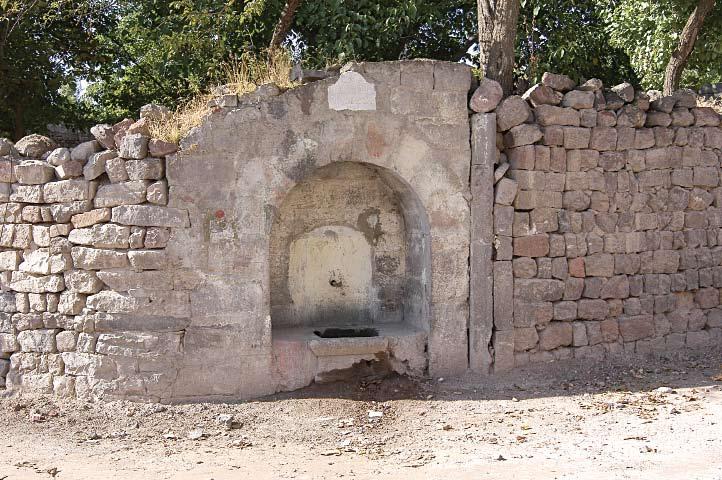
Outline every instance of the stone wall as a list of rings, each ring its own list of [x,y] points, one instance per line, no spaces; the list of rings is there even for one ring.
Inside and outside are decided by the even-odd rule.
[[[504,371],[531,362],[704,347],[722,342],[722,182],[722,130],[717,112],[697,107],[694,94],[683,90],[670,97],[637,92],[627,83],[606,90],[597,79],[578,86],[565,76],[549,74],[522,96],[502,97],[500,85],[484,78],[468,100],[474,84],[469,67],[442,61],[348,64],[338,75],[287,91],[268,84],[247,95],[224,95],[211,102],[209,115],[177,146],[150,138],[149,121],[168,114],[161,106],[143,107],[140,120],[93,127],[94,140],[70,149],[56,147],[51,139],[31,134],[16,144],[0,139],[0,387],[61,395],[165,401],[249,398],[336,378],[373,363],[404,374],[441,376]],[[327,338],[324,329],[350,324],[373,336]]]
[[[191,228],[170,241],[171,252],[200,280],[191,295],[191,322],[186,331],[183,360],[175,387],[175,396],[188,399],[204,392],[221,398],[303,387],[327,371],[343,370],[370,359],[384,358],[400,373],[448,375],[467,370],[469,219],[469,122],[467,105],[472,73],[467,66],[431,61],[348,64],[339,75],[282,92],[263,87],[253,95],[218,99],[219,109],[182,141],[179,153],[167,161],[171,206],[189,210]],[[360,306],[358,290],[345,296],[331,294],[334,285],[354,286],[327,270],[309,277],[323,282],[312,296],[293,298],[294,279],[288,276],[294,241],[311,235],[328,246],[336,238],[358,239],[373,260],[370,266],[371,286],[369,299]],[[320,340],[313,332],[323,325],[346,323],[379,328],[378,342],[359,338]],[[403,254],[403,273],[389,266]],[[304,308],[300,313],[290,309],[293,299]],[[350,272],[348,263],[339,265],[341,272]],[[332,301],[332,314],[323,310]]]
[[[100,125],[92,129],[96,139],[71,148],[56,148],[52,139],[34,134],[14,144],[0,140],[0,218],[0,312],[0,385],[44,393],[88,397],[118,391],[128,397],[161,397],[173,374],[173,357],[178,354],[189,309],[188,293],[182,278],[170,274],[165,248],[172,228],[188,227],[188,212],[167,207],[168,189],[165,179],[165,155],[176,151],[175,146],[149,137],[148,122],[151,116],[165,114],[161,108],[146,108],[140,121],[126,120],[114,126]]]
[[[490,121],[496,120],[498,155],[494,210],[495,255],[494,268],[494,337],[495,371],[499,371],[533,362],[575,357],[603,358],[607,355],[656,352],[684,347],[697,347],[722,342],[722,309],[719,305],[722,282],[722,188],[720,181],[722,134],[719,115],[711,108],[697,108],[694,94],[683,90],[668,98],[636,92],[628,83],[606,90],[597,79],[577,87],[567,76],[546,74],[542,82],[521,96],[511,96],[500,102],[493,113],[479,113]],[[482,100],[493,97],[494,85],[483,84],[471,103],[480,111],[490,111]]]
[[[51,139],[34,135],[13,144],[0,142],[0,192],[3,210],[0,243],[0,380],[11,389],[83,397],[122,398],[159,401],[246,398],[299,387],[373,361],[400,373],[447,375],[465,372],[467,365],[469,222],[469,123],[467,103],[472,77],[468,66],[430,61],[348,65],[340,75],[284,92],[270,84],[242,97],[230,93],[211,101],[208,117],[176,147],[150,138],[149,120],[168,111],[152,106],[142,109],[140,121],[93,127],[94,139],[70,150],[56,147]],[[346,324],[373,328],[377,336],[367,338],[319,338],[315,329]]]

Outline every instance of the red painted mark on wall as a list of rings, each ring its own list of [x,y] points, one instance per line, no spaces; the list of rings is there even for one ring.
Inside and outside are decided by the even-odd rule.
[[[366,143],[367,150],[370,156],[375,158],[379,158],[383,153],[386,146],[386,143],[382,134],[382,133],[377,130],[374,125],[369,125],[368,129],[368,133]]]
[[[222,210],[218,210],[215,212],[215,216],[217,219],[221,219],[225,217],[225,212]]]

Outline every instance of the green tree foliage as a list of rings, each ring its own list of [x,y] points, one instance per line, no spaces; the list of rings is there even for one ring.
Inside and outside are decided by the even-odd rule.
[[[35,0],[0,0],[0,134],[17,138],[25,134],[25,130],[44,130],[46,123],[64,121],[77,124],[85,114],[84,109],[74,101],[75,82],[78,78],[89,75],[104,59],[95,39],[96,34],[106,28],[110,20],[107,14],[110,0],[87,0],[79,3],[66,0],[43,1]]]
[[[134,114],[144,103],[157,102],[172,105],[205,89],[221,77],[222,67],[229,59],[265,45],[270,38],[272,21],[268,15],[264,16],[266,0],[255,0],[244,2],[233,0],[121,0],[116,13],[119,20],[114,29],[98,37],[104,49],[115,52],[114,60],[106,64],[95,74],[95,81],[88,89],[87,95],[97,107],[97,117],[110,121]]]
[[[475,18],[476,1],[459,0],[439,0],[432,2],[413,0],[318,0],[304,2],[297,13],[294,27],[307,47],[304,57],[308,63],[317,66],[328,60],[349,60],[354,59],[372,61],[390,60],[402,58],[422,57],[458,61],[472,44],[476,33]]]
[[[616,45],[611,45],[596,0],[521,0],[522,8],[520,15],[517,39],[517,75],[533,84],[539,81],[545,71],[564,73],[578,81],[582,79],[598,78],[608,85],[612,85],[627,81],[635,82],[637,78],[626,53]]]
[[[285,3],[281,0],[120,0],[115,15],[120,19],[116,27],[99,38],[104,49],[115,53],[113,61],[105,64],[95,75],[96,81],[88,89],[87,96],[96,108],[98,118],[111,121],[133,114],[145,103],[156,102],[173,105],[202,91],[223,80],[223,66],[249,52],[262,55]],[[308,67],[322,67],[329,63],[354,59],[375,61],[417,57],[459,60],[470,46],[475,35],[475,0],[443,0],[432,2],[413,0],[317,0],[302,3],[295,17],[293,29],[303,48],[302,60]]]
[[[677,45],[680,33],[697,2],[693,0],[659,0],[651,1],[625,0],[605,1],[599,0],[599,9],[606,21],[608,33],[612,44],[626,52],[644,87],[660,89],[663,84],[665,68],[672,52]],[[682,78],[682,86],[697,87],[705,83],[719,82],[722,78],[722,2],[718,2],[716,6],[705,20]]]
[[[152,101],[172,105],[201,91],[222,80],[221,65],[249,51],[260,52],[269,43],[273,28],[285,4],[285,0],[120,0],[117,29],[101,37],[105,48],[116,52],[114,61],[103,66],[98,81],[91,86],[88,95],[99,108],[98,117],[111,120],[130,115],[142,105]],[[477,39],[476,0],[315,0],[302,2],[294,18],[292,43],[308,67],[323,67],[328,64],[356,60],[378,61],[405,58],[430,58],[453,61],[465,58],[471,62],[475,61],[467,52]],[[576,77],[600,77],[607,83],[634,79],[625,54],[608,43],[608,36],[594,10],[594,0],[523,0],[517,52],[518,76],[532,82],[537,81],[545,70],[567,72]]]
[[[224,65],[250,53],[263,54],[286,0],[0,0],[0,131],[13,131],[12,119],[19,116],[23,128],[41,131],[45,123],[58,121],[81,126],[100,121],[113,121],[135,114],[144,103],[155,102],[173,106],[224,80]],[[674,43],[673,32],[680,30],[689,12],[670,5],[686,1],[638,2],[623,0],[521,0],[516,76],[533,84],[545,70],[568,73],[577,79],[597,77],[609,84],[636,79],[629,59],[648,86],[648,71],[637,64],[652,64],[659,79]],[[305,65],[312,68],[354,59],[374,61],[413,58],[475,61],[467,52],[477,37],[476,0],[315,0],[302,2],[294,18],[290,46],[301,52]],[[718,28],[705,29],[699,41],[704,47],[696,49],[688,70],[698,78],[719,80],[719,47],[710,33],[722,29],[718,10],[716,19],[707,19]],[[91,82],[80,101],[75,97],[78,78]]]

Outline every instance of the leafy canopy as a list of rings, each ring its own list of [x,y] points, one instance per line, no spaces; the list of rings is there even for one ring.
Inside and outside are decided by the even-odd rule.
[[[228,66],[249,55],[262,56],[286,1],[282,0],[0,0],[0,131],[9,132],[20,129],[41,130],[45,123],[61,121],[78,126],[135,115],[142,104],[154,102],[173,106],[187,101],[226,79]],[[694,2],[690,0],[637,1],[633,0],[521,0],[517,47],[517,77],[523,82],[535,83],[545,70],[568,73],[576,79],[599,77],[608,85],[628,80],[650,87],[660,86],[665,64]],[[477,35],[476,0],[311,0],[303,2],[296,14],[287,46],[299,55],[308,68],[352,60],[378,61],[421,57],[474,63],[474,43]],[[683,81],[689,85],[722,78],[722,7],[718,6],[705,25]],[[90,83],[83,96],[77,97],[79,78]]]
[[[43,130],[48,122],[63,121],[79,123],[86,112],[75,101],[74,95],[77,79],[89,75],[104,59],[95,36],[106,29],[111,21],[107,14],[112,0],[89,0],[78,2],[67,0],[40,1],[0,0],[0,135],[15,136],[23,134],[26,129]]]
[[[600,1],[598,7],[602,17],[606,22],[606,30],[610,37],[612,44],[626,52],[644,87],[660,89],[663,84],[665,68],[672,52],[676,48],[679,36],[690,14],[698,2],[694,0],[658,0],[652,1],[626,0]],[[698,87],[705,83],[719,82],[722,76],[722,2],[717,2],[716,6],[705,20],[687,66],[684,71],[681,85]]]
[[[517,48],[517,75],[528,80],[532,84],[538,82],[545,71],[549,71],[567,74],[576,80],[595,78],[601,79],[605,84],[612,85],[627,81],[636,82],[636,76],[626,53],[618,46],[610,44],[608,34],[598,8],[598,0],[521,0],[521,8],[518,27]]]

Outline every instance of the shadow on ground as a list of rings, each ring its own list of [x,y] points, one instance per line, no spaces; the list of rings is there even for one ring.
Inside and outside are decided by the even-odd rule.
[[[635,392],[652,390],[661,386],[676,388],[691,388],[722,385],[722,345],[703,351],[681,351],[653,357],[631,357],[605,360],[573,359],[548,363],[532,364],[511,372],[487,376],[470,374],[455,378],[443,379],[415,379],[394,374],[383,377],[376,375],[361,376],[326,384],[314,384],[303,389],[263,397],[256,401],[269,402],[286,399],[319,398],[337,398],[360,401],[425,400],[495,400],[524,399],[567,396],[615,391]]]

